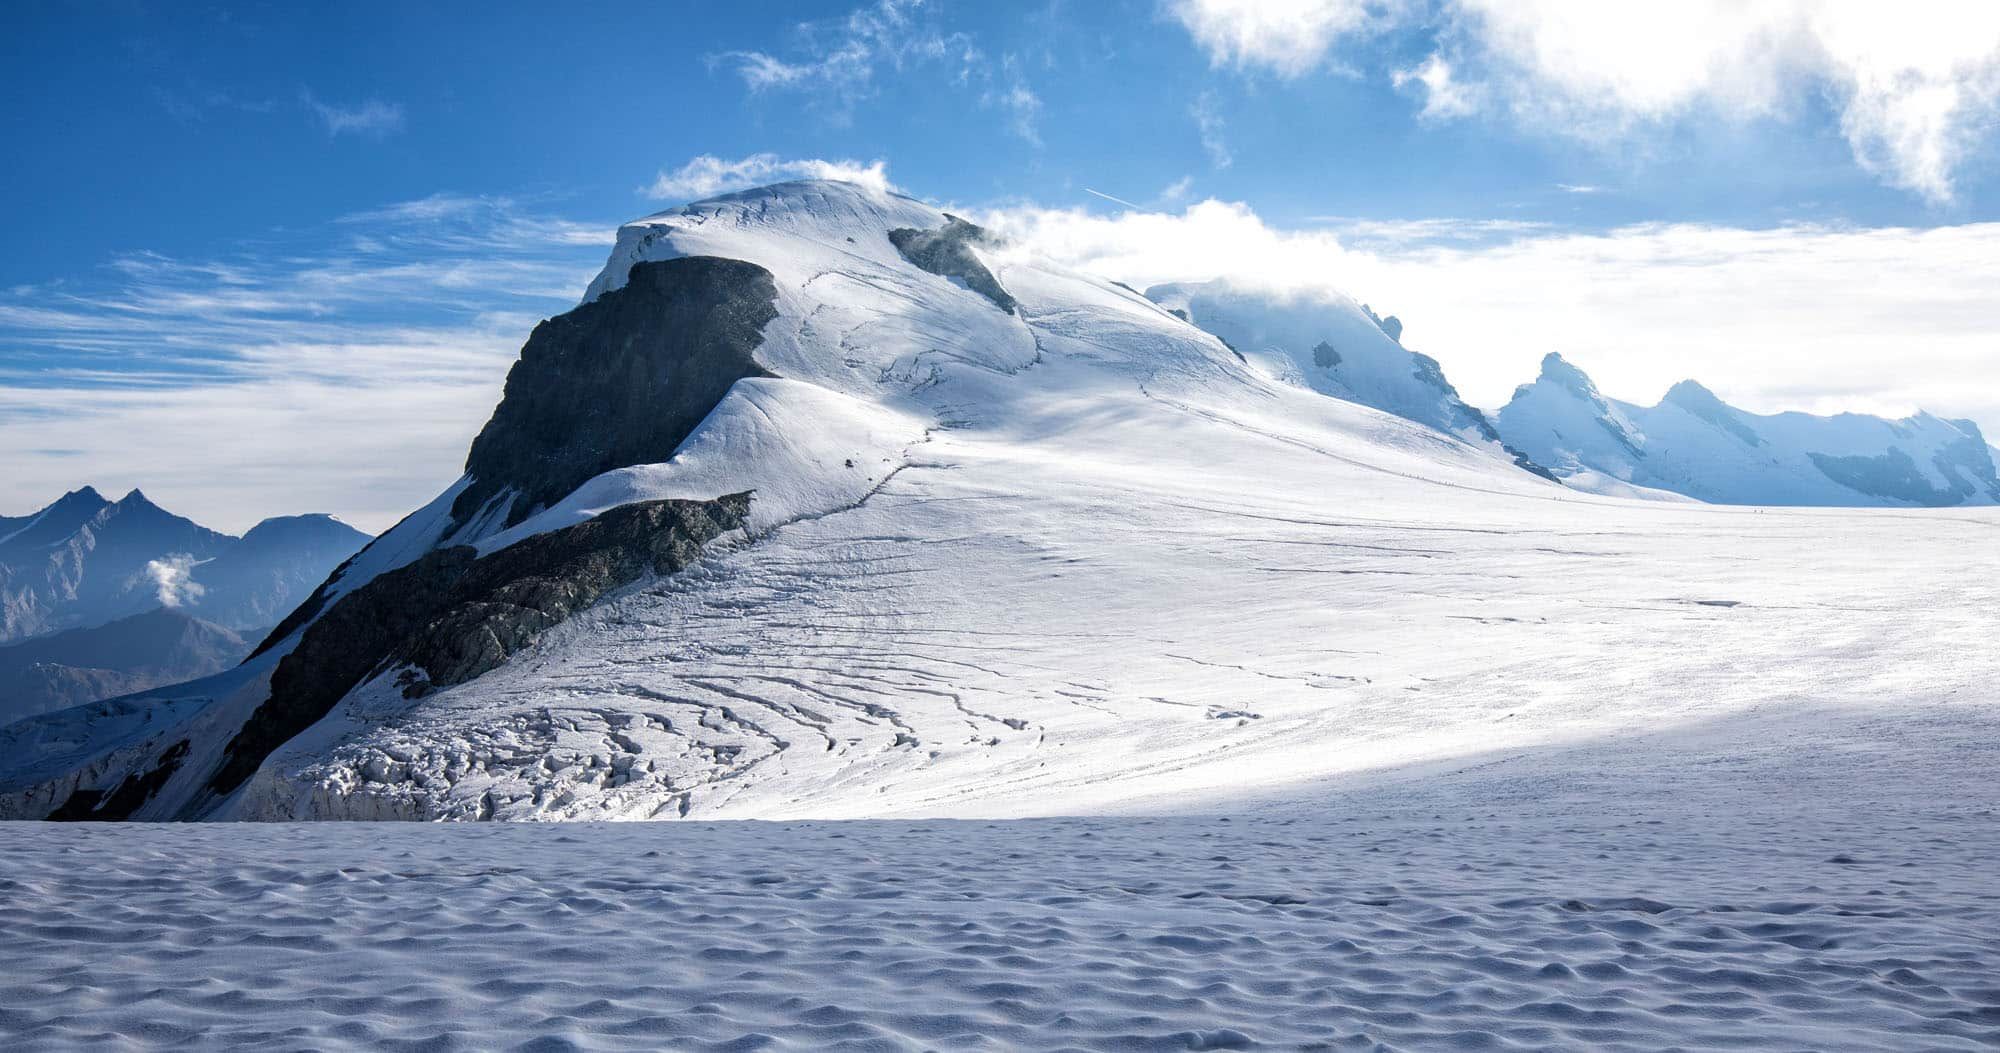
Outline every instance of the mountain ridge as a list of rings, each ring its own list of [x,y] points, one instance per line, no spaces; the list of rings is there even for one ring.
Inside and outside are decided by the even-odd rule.
[[[1676,493],[1713,503],[1770,505],[1943,507],[2000,504],[2000,483],[1991,448],[1975,422],[1942,418],[1925,411],[1895,420],[1852,412],[1822,417],[1795,411],[1759,415],[1730,405],[1695,379],[1680,380],[1651,407],[1605,398],[1583,371],[1553,351],[1544,358],[1538,380],[1521,386],[1494,419],[1503,437],[1581,488],[1596,488],[1606,481]]]

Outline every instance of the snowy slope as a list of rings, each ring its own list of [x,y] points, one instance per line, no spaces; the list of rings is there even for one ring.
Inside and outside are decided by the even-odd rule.
[[[1504,440],[1582,488],[1604,493],[1620,485],[1669,491],[1712,502],[1733,504],[1926,507],[1990,504],[2000,501],[2000,486],[1989,447],[1973,422],[1940,419],[1925,412],[1899,421],[1855,414],[1821,417],[1800,413],[1756,415],[1731,407],[1694,381],[1680,382],[1656,406],[1644,407],[1605,398],[1581,369],[1550,353],[1536,382],[1522,386],[1496,419]]]
[[[935,472],[940,449],[1001,452],[1008,465],[994,481],[1016,492],[993,505],[1043,515],[1075,495],[1036,482],[1097,462],[1116,475],[1172,479],[1222,469],[1273,444],[1307,458],[1357,462],[1354,470],[1453,487],[1545,495],[1552,487],[1473,446],[1396,418],[1272,380],[1216,340],[1125,288],[1023,259],[919,202],[842,183],[788,183],[670,211],[627,226],[583,308],[539,329],[520,365],[523,404],[503,402],[469,463],[526,465],[518,479],[469,476],[363,551],[304,610],[321,618],[386,573],[430,575],[442,554],[468,544],[490,560],[531,538],[561,535],[607,510],[673,497],[706,501],[739,491],[753,494],[741,534],[721,547],[753,545],[748,562],[761,575],[773,532],[801,532],[895,490],[910,471]],[[544,503],[547,477],[589,462],[559,442],[537,446],[515,421],[547,432],[549,406],[525,384],[537,370],[572,361],[569,384],[587,384],[575,339],[620,343],[617,331],[592,331],[622,316],[636,294],[668,311],[689,309],[676,291],[722,272],[713,259],[745,261],[770,278],[770,313],[742,375],[676,446],[657,457],[583,478],[567,496]],[[388,734],[388,719],[449,711],[463,694],[453,687],[413,703],[386,672],[327,715],[285,758]],[[202,785],[231,785],[181,760],[140,815],[222,803]],[[715,714],[716,743],[675,743],[666,764],[719,775],[734,766],[736,722]],[[271,773],[230,808],[332,812],[350,805],[274,798],[294,791],[291,776]],[[110,740],[105,746],[161,758],[181,740],[178,728],[153,728],[149,744]],[[733,286],[709,292],[733,314],[756,310],[756,299]],[[492,712],[461,734],[506,736],[516,717]],[[552,774],[527,799],[564,793],[571,774]],[[691,266],[672,273],[649,270],[646,290],[627,290],[633,274],[685,260]],[[291,724],[267,719],[291,704],[281,700],[257,718],[289,737]],[[647,809],[678,799],[679,791],[662,779]],[[383,807],[379,794],[354,793],[354,809]],[[453,747],[471,764],[511,764]],[[307,620],[280,632],[296,644]],[[1265,436],[1244,449],[1245,432]],[[975,560],[960,581],[982,573]]]
[[[914,201],[839,184],[799,182],[695,204],[628,225],[585,307],[536,331],[515,376],[561,365],[588,388],[590,354],[623,355],[630,296],[680,312],[679,291],[733,270],[703,260],[747,261],[758,269],[713,295],[762,322],[751,360],[716,363],[739,375],[669,452],[582,478],[554,498],[546,481],[594,462],[560,441],[536,446],[508,429],[549,407],[504,403],[476,446],[521,474],[472,473],[360,554],[322,593],[315,616],[235,674],[151,697],[17,725],[4,742],[35,762],[0,771],[0,813],[19,816],[126,801],[134,818],[658,818],[1050,814],[1186,806],[1338,775],[1728,718],[1780,701],[1837,708],[1945,702],[1993,675],[1986,559],[1992,514],[1736,509],[1609,500],[1553,486],[1477,442],[1284,380],[1132,291],[1026,259]],[[459,680],[421,664],[432,651],[326,638],[359,609],[441,623],[388,602],[574,540],[663,498],[709,504],[748,491],[742,525],[700,539],[670,572],[643,575],[507,638],[506,659]],[[309,653],[367,674],[329,699],[272,688]],[[478,633],[443,646],[484,654]],[[213,775],[249,763],[240,783]]]

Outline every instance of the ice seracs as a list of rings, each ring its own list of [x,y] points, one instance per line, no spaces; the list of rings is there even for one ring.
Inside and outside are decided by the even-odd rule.
[[[1645,407],[1604,397],[1581,369],[1551,352],[1535,382],[1521,387],[1495,420],[1504,440],[1581,489],[1626,493],[1635,488],[1674,492],[1709,502],[1736,504],[1850,506],[1950,506],[1994,504],[2000,495],[1991,449],[1972,421],[1942,419],[1924,412],[1898,421],[1856,414],[1821,417],[1802,413],[1754,414],[1732,407],[1694,380],[1677,383],[1656,406]]]

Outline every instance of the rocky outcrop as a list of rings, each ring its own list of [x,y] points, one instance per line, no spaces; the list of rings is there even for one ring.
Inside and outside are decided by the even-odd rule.
[[[900,253],[913,264],[932,274],[960,280],[969,288],[984,296],[1005,312],[1015,314],[1017,303],[972,251],[972,246],[990,240],[987,230],[947,213],[945,227],[930,231],[908,228],[892,229],[888,236]]]
[[[1947,483],[1943,488],[1933,483],[1904,449],[1892,446],[1884,454],[1835,456],[1818,453],[1809,454],[1814,464],[1832,480],[1862,493],[1928,507],[1955,507],[1973,499],[2000,500],[2000,485],[1994,484],[1995,470],[1989,450],[1974,425],[1967,421],[1957,423],[1973,432],[1965,439],[1940,448],[1932,458],[1932,464]]]
[[[223,761],[207,782],[209,793],[223,796],[242,784],[273,750],[326,715],[354,686],[385,670],[405,666],[404,691],[412,697],[473,678],[501,664],[545,631],[611,592],[648,574],[670,574],[691,564],[705,543],[742,525],[751,495],[733,494],[710,501],[663,500],[623,505],[575,526],[530,537],[482,558],[468,545],[440,549],[379,576],[328,605],[272,673],[270,694],[226,747]]]
[[[465,471],[474,481],[453,503],[453,517],[463,524],[497,500],[513,498],[503,524],[510,526],[563,497],[587,480],[614,468],[665,461],[739,379],[769,375],[753,357],[765,327],[776,315],[776,287],[768,270],[740,260],[696,256],[634,264],[626,285],[537,326],[508,376],[502,401],[471,447]]]

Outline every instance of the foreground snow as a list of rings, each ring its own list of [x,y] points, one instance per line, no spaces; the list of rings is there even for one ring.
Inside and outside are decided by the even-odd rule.
[[[2000,854],[2000,725],[1985,706],[1884,706],[1833,711],[1782,705],[1668,734],[1627,734],[1561,748],[1491,751],[1457,761],[1219,804],[1201,814],[1010,821],[445,826],[239,825],[140,827],[1,825],[0,1044],[16,1048],[836,1049],[1583,1048],[1983,1049],[2000,1037],[2000,900],[1990,861]]]

